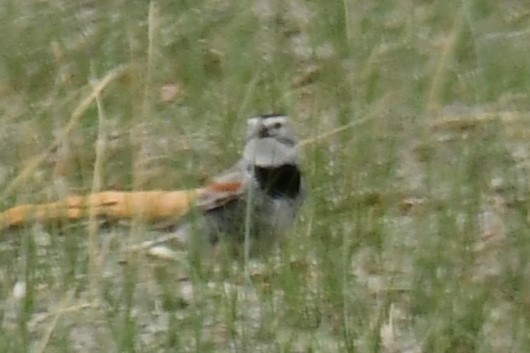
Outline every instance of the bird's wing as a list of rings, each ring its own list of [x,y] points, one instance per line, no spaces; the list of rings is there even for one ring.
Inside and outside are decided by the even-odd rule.
[[[196,206],[203,211],[208,211],[222,206],[233,200],[241,197],[247,189],[251,181],[251,175],[242,163],[238,163],[238,164],[216,178],[204,188],[201,189],[195,202]]]

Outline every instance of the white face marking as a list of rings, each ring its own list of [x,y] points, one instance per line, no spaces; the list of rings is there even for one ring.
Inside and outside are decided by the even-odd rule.
[[[262,123],[268,128],[279,126],[278,127],[284,126],[286,123],[287,118],[284,116],[279,116],[277,117],[272,117],[264,119],[262,119]]]
[[[248,120],[247,139],[250,138],[255,137],[258,133],[264,129],[268,131],[272,136],[289,134],[293,133],[288,129],[290,131],[284,131],[284,129],[288,124],[288,118],[285,116],[274,116],[272,117],[263,118],[261,117],[255,117]]]
[[[264,126],[268,128],[272,127],[276,125],[280,126],[278,125],[284,126],[287,121],[287,117],[285,116],[278,116],[276,117],[272,117],[266,118],[256,117],[249,119],[248,120],[248,126],[249,130],[255,130],[260,127]]]

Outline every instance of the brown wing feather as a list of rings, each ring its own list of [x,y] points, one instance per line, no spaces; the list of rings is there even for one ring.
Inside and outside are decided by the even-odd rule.
[[[211,210],[224,205],[229,202],[239,197],[244,193],[245,187],[245,183],[229,182],[227,183],[212,183],[202,190],[200,194],[197,199],[196,204],[199,209],[203,211]]]

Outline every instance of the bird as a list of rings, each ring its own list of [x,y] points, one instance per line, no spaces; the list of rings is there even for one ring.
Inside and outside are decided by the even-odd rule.
[[[195,203],[196,211],[189,213],[186,221],[176,227],[175,234],[180,241],[201,251],[205,248],[226,246],[235,254],[247,253],[252,256],[265,253],[275,244],[282,239],[292,226],[304,201],[306,192],[305,182],[299,164],[298,144],[294,129],[288,116],[280,113],[271,113],[253,117],[247,120],[246,140],[241,157],[234,166],[219,174],[199,195]]]

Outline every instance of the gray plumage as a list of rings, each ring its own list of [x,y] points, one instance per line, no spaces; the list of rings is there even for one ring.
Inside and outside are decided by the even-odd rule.
[[[184,223],[179,225],[172,236],[144,243],[143,247],[155,246],[169,240],[177,240],[177,243],[197,251],[202,255],[209,254],[209,250],[221,246],[227,246],[236,253],[241,254],[244,249],[250,250],[247,254],[255,255],[263,253],[284,236],[291,227],[304,200],[305,188],[304,181],[298,163],[297,141],[292,127],[287,117],[280,114],[269,114],[248,119],[246,141],[241,158],[238,163],[214,179],[204,190]]]
[[[228,245],[239,251],[243,244],[247,233],[251,254],[261,253],[279,240],[290,229],[303,202],[304,196],[304,183],[298,164],[297,141],[292,127],[287,117],[279,114],[271,114],[248,119],[247,137],[241,160],[233,167],[215,179],[212,184],[240,183],[241,187],[236,192],[213,192],[202,197],[198,204],[200,212],[187,228],[203,242],[216,245],[220,243]]]

